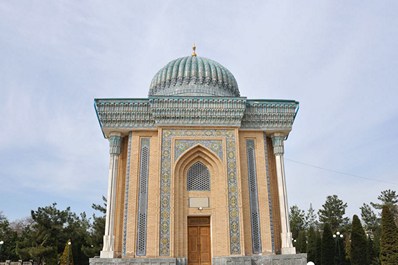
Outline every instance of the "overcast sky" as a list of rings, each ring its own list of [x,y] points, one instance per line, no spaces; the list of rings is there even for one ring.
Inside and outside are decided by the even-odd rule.
[[[92,213],[91,203],[100,203],[107,190],[108,156],[108,141],[103,138],[93,106],[94,98],[146,98],[152,76],[172,59],[190,55],[192,43],[196,42],[198,55],[213,59],[228,68],[235,76],[242,96],[252,99],[292,99],[301,102],[293,130],[285,144],[285,161],[289,203],[306,210],[312,202],[314,209],[319,209],[328,195],[336,194],[348,204],[348,215],[360,214],[359,207],[365,202],[375,201],[380,192],[387,189],[398,190],[398,1],[238,1],[60,1],[29,1],[1,0],[0,5],[0,209],[11,220],[30,216],[30,210],[56,202],[61,209],[71,205],[72,211]]]

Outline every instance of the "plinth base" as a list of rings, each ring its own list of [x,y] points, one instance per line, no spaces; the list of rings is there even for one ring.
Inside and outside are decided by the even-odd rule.
[[[100,258],[110,259],[114,258],[114,252],[112,251],[101,251],[100,254]]]
[[[287,255],[281,254],[283,255],[270,255],[262,256],[258,255],[254,256],[236,256],[214,257],[212,259],[212,265],[307,265],[307,254],[297,254]],[[142,264],[149,265],[188,265],[187,258],[181,257],[183,258],[91,258],[89,262],[90,265],[122,265],[129,264],[138,265]]]
[[[285,254],[287,255],[296,254],[296,250],[295,247],[290,247],[286,248],[282,248],[281,250],[281,252],[284,256]]]
[[[221,257],[214,257],[213,260],[212,265],[307,265],[307,254],[297,254],[287,255],[281,254],[283,255],[268,255],[260,256],[262,255],[235,257],[237,256]]]

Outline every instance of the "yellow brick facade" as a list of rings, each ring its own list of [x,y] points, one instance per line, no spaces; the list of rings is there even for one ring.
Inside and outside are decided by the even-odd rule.
[[[162,129],[134,131],[123,136],[116,186],[116,203],[114,235],[115,235],[114,248],[116,257],[132,258],[137,257],[151,258],[162,257],[159,250],[160,208],[161,149]],[[221,136],[202,137],[192,136],[173,137],[171,150],[175,150],[175,142],[180,139],[196,141],[204,140],[217,140],[222,142],[222,158],[218,157],[215,153],[203,145],[197,144],[185,151],[180,157],[176,158],[172,151],[170,206],[170,257],[187,257],[188,247],[187,217],[192,216],[210,216],[211,224],[211,252],[213,257],[230,256],[230,230],[228,200],[227,165],[226,158],[227,154],[225,137]],[[261,237],[261,254],[266,255],[280,251],[280,229],[277,181],[271,141],[263,131],[242,131],[236,128],[216,128],[232,130],[235,134],[236,158],[236,168],[238,184],[238,198],[241,256],[253,255],[248,180],[248,171],[246,145],[246,139],[254,139],[255,147],[255,157]],[[138,199],[140,168],[140,138],[150,138],[147,223],[146,256],[136,256]],[[211,178],[211,191],[187,191],[186,174],[191,165],[198,161],[202,162],[209,170]],[[209,198],[209,206],[202,209],[189,207],[189,198]],[[267,187],[267,177],[270,178],[271,187]],[[270,217],[270,205],[273,213]],[[269,169],[267,176],[267,161]],[[123,253],[123,243],[125,248]],[[187,128],[178,128],[182,130]]]

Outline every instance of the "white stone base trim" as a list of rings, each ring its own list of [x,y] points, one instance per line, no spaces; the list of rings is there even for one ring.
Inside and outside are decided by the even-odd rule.
[[[114,252],[112,251],[101,251],[100,254],[100,258],[114,258]]]
[[[113,243],[113,236],[104,235],[103,240],[104,246],[103,244],[103,249],[100,253],[100,258],[114,258]]]
[[[282,255],[289,254],[296,254],[296,251],[295,247],[285,247],[287,248],[282,248],[281,251]]]

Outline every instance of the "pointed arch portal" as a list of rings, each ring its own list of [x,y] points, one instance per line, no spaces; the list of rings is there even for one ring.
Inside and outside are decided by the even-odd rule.
[[[176,256],[187,256],[189,265],[205,265],[211,263],[212,250],[211,246],[216,239],[212,237],[212,230],[216,229],[217,218],[214,213],[216,208],[220,208],[217,202],[227,205],[227,197],[224,196],[225,193],[215,192],[213,187],[218,187],[222,186],[225,191],[227,186],[223,163],[215,153],[201,144],[197,144],[183,153],[178,159],[175,164],[174,171],[174,237],[175,242]],[[203,207],[192,207],[189,202],[195,200],[208,201],[208,205]],[[201,223],[194,223],[199,220],[205,220],[207,224]],[[224,208],[224,217],[228,216],[227,210]]]

